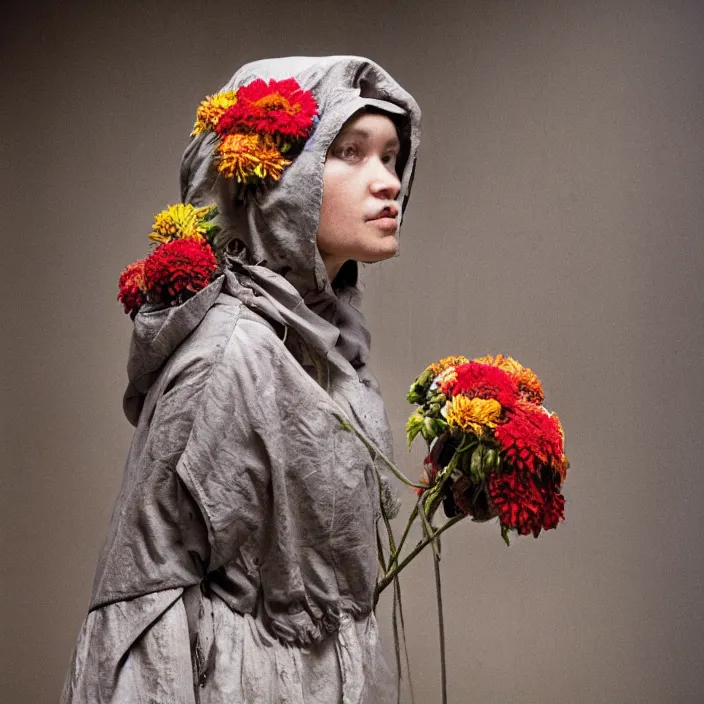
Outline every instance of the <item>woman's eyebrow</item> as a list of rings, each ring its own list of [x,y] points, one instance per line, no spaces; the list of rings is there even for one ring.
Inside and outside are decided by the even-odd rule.
[[[352,137],[358,137],[368,141],[368,140],[372,138],[372,133],[368,130],[361,128],[355,127],[353,128],[349,128],[343,131],[337,138],[342,139]],[[395,136],[388,139],[385,145],[386,147],[393,146],[400,148],[400,142],[397,136]]]

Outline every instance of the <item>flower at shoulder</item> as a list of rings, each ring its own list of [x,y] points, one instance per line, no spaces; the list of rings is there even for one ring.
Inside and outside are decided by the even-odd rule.
[[[192,204],[178,204],[169,206],[155,215],[152,230],[149,234],[149,240],[160,243],[166,243],[178,239],[203,239],[209,232],[212,226],[208,222],[211,214],[215,214],[213,205],[200,208],[195,208]]]
[[[128,313],[133,318],[141,307],[146,301],[146,294],[144,278],[144,258],[127,266],[120,275],[118,285],[119,290],[118,299],[123,305],[125,313]]]
[[[218,266],[214,253],[207,241],[202,238],[198,240],[192,239],[179,239],[160,245],[144,262],[144,285],[148,299],[171,306],[179,305],[209,284]]]
[[[213,279],[219,267],[212,245],[215,236],[221,228],[215,221],[218,211],[214,205],[199,207],[181,203],[167,207],[155,215],[149,238],[152,244],[158,245],[147,257],[127,266],[120,275],[118,283],[118,300],[133,319],[145,303],[170,306],[179,305],[208,285]]]

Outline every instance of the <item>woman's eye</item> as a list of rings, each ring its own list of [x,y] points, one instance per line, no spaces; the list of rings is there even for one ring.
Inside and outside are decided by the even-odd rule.
[[[356,147],[348,145],[349,146],[342,147],[340,151],[340,156],[343,158],[349,158],[356,155],[357,151]]]

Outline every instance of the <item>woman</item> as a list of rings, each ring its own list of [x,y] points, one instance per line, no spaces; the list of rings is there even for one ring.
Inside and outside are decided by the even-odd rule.
[[[179,306],[145,307],[135,315],[124,409],[136,428],[120,493],[96,573],[89,614],[83,623],[61,699],[65,704],[131,702],[200,704],[226,702],[351,703],[394,701],[394,685],[380,651],[373,608],[377,561],[376,526],[382,501],[390,512],[395,504],[382,473],[357,433],[390,456],[391,435],[377,383],[367,365],[370,338],[358,307],[357,262],[379,261],[396,255],[399,225],[411,188],[420,131],[420,112],[415,100],[375,63],[360,57],[337,56],[321,58],[297,57],[259,61],[243,66],[220,92],[226,96],[257,79],[281,81],[293,78],[316,99],[316,125],[276,183],[247,198],[214,167],[219,136],[212,131],[196,129],[181,163],[182,202],[201,208],[216,202],[221,230],[213,244],[225,266],[215,280]],[[358,431],[344,430],[342,416]]]

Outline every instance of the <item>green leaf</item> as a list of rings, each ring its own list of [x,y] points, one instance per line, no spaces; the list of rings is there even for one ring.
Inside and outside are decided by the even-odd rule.
[[[218,214],[217,205],[212,205],[208,211],[203,215],[201,219],[205,222],[207,222],[215,218]]]
[[[483,468],[485,471],[489,471],[494,468],[496,461],[497,457],[497,453],[496,449],[492,448],[487,448],[485,455],[484,454]]]
[[[435,437],[437,431],[434,422],[433,418],[426,417],[423,422],[425,430],[427,431],[427,437]]]
[[[407,400],[413,404],[421,404],[425,402],[428,390],[433,378],[433,374],[431,370],[426,370],[413,382],[407,395]]]
[[[472,454],[469,467],[472,480],[478,483],[484,479],[484,473],[482,469],[483,455],[483,449],[484,447],[480,442],[474,450]]]
[[[510,546],[509,532],[509,528],[505,526],[501,525],[501,531],[502,537],[505,542],[507,546]]]
[[[410,416],[406,424],[407,443],[409,447],[413,440],[424,427],[424,416],[418,411]]]

